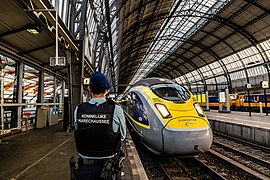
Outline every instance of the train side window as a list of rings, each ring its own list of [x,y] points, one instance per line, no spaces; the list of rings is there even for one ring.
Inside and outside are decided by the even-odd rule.
[[[270,102],[270,96],[268,94],[267,97],[267,102]]]
[[[244,102],[248,102],[249,100],[248,96],[244,96]],[[255,99],[254,96],[250,96],[250,102],[254,102]]]
[[[139,95],[134,92],[132,92],[131,95],[131,102],[132,102],[130,106],[130,110],[131,116],[132,118],[140,123],[147,125],[149,125],[149,123],[147,115],[148,114],[147,109],[140,98]]]
[[[268,97],[266,98],[267,102],[270,102],[270,96],[269,95],[265,96]],[[265,102],[265,97],[264,95],[260,96],[262,97],[262,102]]]
[[[241,95],[240,99],[241,103],[243,101],[243,97]]]

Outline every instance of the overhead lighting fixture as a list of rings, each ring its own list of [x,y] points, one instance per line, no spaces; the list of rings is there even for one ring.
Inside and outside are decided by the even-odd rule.
[[[35,29],[27,29],[28,32],[34,34],[34,35],[38,35],[40,33]]]
[[[37,35],[40,33],[41,33],[42,30],[39,25],[30,23],[26,25],[27,29],[26,28],[27,32],[28,32],[32,34]]]

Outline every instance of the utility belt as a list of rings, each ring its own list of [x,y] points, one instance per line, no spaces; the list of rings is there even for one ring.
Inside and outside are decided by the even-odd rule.
[[[124,153],[121,148],[120,150],[115,157],[110,158],[106,159],[85,159],[81,157],[78,158],[78,165],[96,166],[100,166],[102,169],[102,171],[100,177],[104,179],[106,179],[111,176],[115,173],[119,172],[123,166],[123,164],[125,157]],[[72,156],[70,160],[70,178],[71,180],[75,180],[77,175],[76,174],[76,162],[74,157]]]
[[[83,165],[96,166],[103,166],[106,162],[108,159],[87,159],[80,157],[79,156],[78,163],[79,165]]]
[[[125,158],[124,152],[123,151],[121,147],[120,149],[116,156],[112,158],[107,160],[106,163],[105,163],[100,176],[101,178],[106,179],[110,176],[115,173],[120,172],[121,168],[124,166],[124,162],[123,162]]]

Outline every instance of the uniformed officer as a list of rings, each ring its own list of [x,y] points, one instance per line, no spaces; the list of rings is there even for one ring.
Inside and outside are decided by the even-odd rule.
[[[82,103],[76,108],[74,113],[75,125],[75,133],[74,133],[77,150],[79,154],[79,164],[77,176],[78,180],[87,179],[101,179],[101,177],[108,179],[120,179],[120,171],[109,172],[108,176],[108,171],[104,173],[104,170],[111,168],[109,163],[119,155],[119,150],[121,143],[125,138],[126,134],[126,124],[124,114],[122,108],[118,105],[111,101],[106,100],[106,95],[110,90],[111,86],[106,76],[100,72],[94,72],[90,78],[90,90],[92,93],[92,98],[88,102]]]

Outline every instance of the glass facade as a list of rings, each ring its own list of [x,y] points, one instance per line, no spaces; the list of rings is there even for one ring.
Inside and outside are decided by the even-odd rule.
[[[17,126],[17,108],[16,106],[12,106],[12,104],[17,102],[17,93],[16,95],[17,89],[17,76],[16,72],[17,68],[17,63],[13,60],[0,54],[1,62],[1,84],[0,82],[1,89],[0,94],[1,92],[1,104],[4,103],[1,106],[1,111],[0,115],[1,119],[1,125],[2,129],[7,129],[16,128]]]
[[[46,73],[44,73],[44,97],[43,99],[44,103],[52,103],[54,102],[53,98],[54,100],[54,76],[52,76]]]
[[[60,79],[46,73],[44,73],[43,85],[44,87],[44,94],[39,96],[43,99],[43,103],[38,102],[39,94],[39,90],[40,70],[37,69],[25,64],[22,64],[22,72],[19,71],[19,64],[14,60],[5,56],[0,54],[2,68],[1,69],[0,85],[1,89],[0,93],[1,101],[1,111],[0,115],[1,123],[1,130],[9,130],[14,128],[23,130],[35,128],[37,119],[37,107],[48,107],[48,103],[52,107],[54,107],[52,113],[57,113],[60,118],[62,117],[63,101],[63,81]],[[23,77],[19,82],[18,77]],[[21,84],[17,83],[21,82]]]

